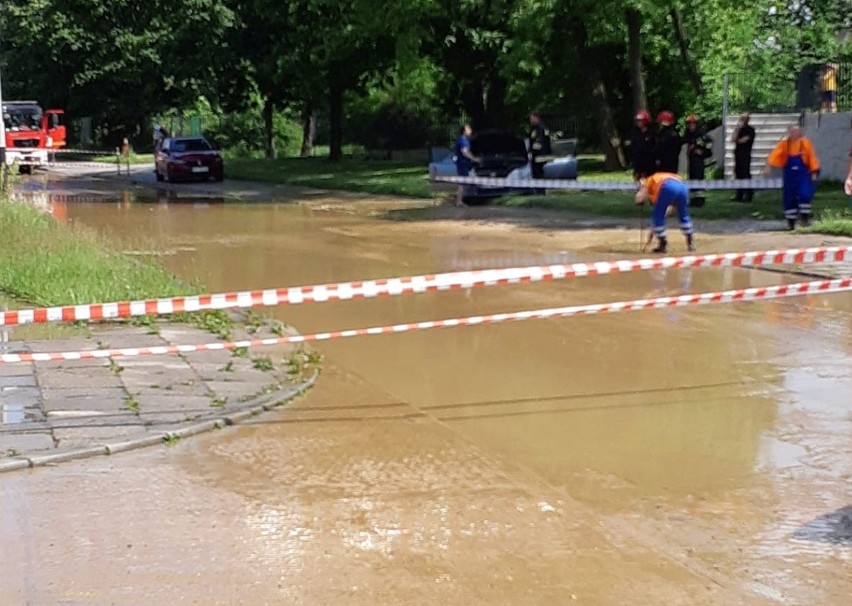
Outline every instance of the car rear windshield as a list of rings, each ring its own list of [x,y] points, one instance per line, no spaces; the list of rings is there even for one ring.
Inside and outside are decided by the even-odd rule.
[[[189,139],[185,140],[174,140],[171,144],[171,151],[176,152],[187,152],[208,151],[212,149],[208,142],[202,139]]]

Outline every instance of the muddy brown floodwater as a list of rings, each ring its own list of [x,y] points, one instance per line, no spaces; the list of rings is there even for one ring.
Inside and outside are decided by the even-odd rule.
[[[255,422],[165,448],[6,476],[0,480],[0,604],[675,604],[849,604],[852,579],[852,296],[842,294],[765,302],[439,330],[323,343],[324,371],[317,388],[285,410],[267,414]],[[530,230],[458,221],[390,221],[379,216],[382,206],[315,199],[270,204],[67,202],[59,215],[102,231],[139,255],[154,253],[170,269],[215,291],[310,284],[451,270],[634,257],[636,232]],[[269,312],[307,332],[800,281],[751,269],[646,272],[560,282],[278,308]],[[771,236],[750,235],[699,240],[705,251],[784,246]],[[791,245],[818,244],[820,238],[796,239]]]

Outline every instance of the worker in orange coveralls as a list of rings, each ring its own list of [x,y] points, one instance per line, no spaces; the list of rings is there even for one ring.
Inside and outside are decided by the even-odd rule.
[[[815,186],[820,174],[820,164],[811,141],[803,136],[799,126],[791,126],[786,137],[779,142],[767,158],[767,163],[762,173],[764,177],[768,176],[771,168],[783,168],[783,205],[789,231],[795,229],[797,219],[800,218],[802,225],[806,226],[810,224]]]
[[[639,189],[635,197],[635,204],[642,205],[648,200],[652,205],[652,216],[653,234],[658,238],[659,244],[652,252],[659,253],[667,253],[667,244],[665,221],[669,207],[675,207],[680,223],[680,227],[685,236],[688,250],[695,251],[694,245],[693,226],[687,208],[689,200],[689,191],[686,185],[678,175],[670,173],[656,173],[641,180]]]

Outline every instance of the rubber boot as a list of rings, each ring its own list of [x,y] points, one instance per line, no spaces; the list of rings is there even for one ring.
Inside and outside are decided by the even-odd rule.
[[[658,245],[652,252],[657,253],[667,253],[667,237],[660,237]]]
[[[796,220],[794,219],[787,219],[787,230],[790,231],[794,231],[796,226]]]
[[[802,213],[800,216],[801,225],[804,227],[808,227],[811,223],[811,219],[812,217],[810,213]]]
[[[686,238],[687,244],[687,250],[691,252],[695,251],[694,240],[694,236],[691,234],[687,234]]]

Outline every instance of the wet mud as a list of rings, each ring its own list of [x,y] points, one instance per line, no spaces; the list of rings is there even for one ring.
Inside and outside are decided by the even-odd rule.
[[[317,346],[326,358],[318,387],[287,409],[265,415],[244,426],[163,449],[8,476],[0,484],[0,603],[228,603],[469,604],[844,604],[852,593],[852,371],[852,296],[840,294],[763,302],[473,327],[335,341]],[[157,204],[112,198],[93,202],[48,200],[57,216],[101,230],[133,254],[155,255],[166,267],[215,291],[297,285],[467,269],[637,257],[637,231],[624,229],[540,229],[437,217],[405,222],[387,220],[381,199],[360,207],[348,199],[322,195],[274,204]],[[301,333],[801,281],[805,278],[744,269],[658,271],[548,283],[268,309]],[[701,252],[821,245],[837,239],[752,233],[698,236]]]

